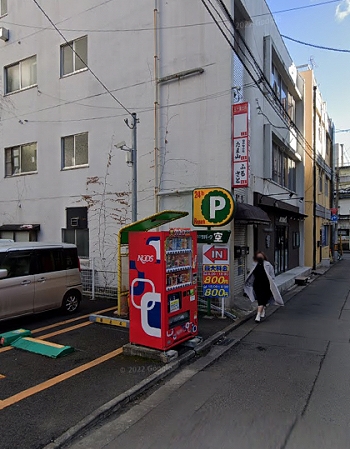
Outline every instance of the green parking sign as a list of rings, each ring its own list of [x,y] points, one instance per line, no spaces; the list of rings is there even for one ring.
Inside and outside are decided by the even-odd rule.
[[[216,187],[214,188],[209,188],[195,189],[193,192],[193,217],[192,222],[193,226],[223,226],[232,220],[235,210],[235,204],[231,193],[225,189]]]

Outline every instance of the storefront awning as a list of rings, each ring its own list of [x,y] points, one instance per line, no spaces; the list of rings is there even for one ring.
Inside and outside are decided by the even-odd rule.
[[[29,230],[39,231],[40,229],[40,224],[5,224],[0,226],[0,231],[31,231]]]
[[[259,207],[244,203],[236,203],[235,222],[240,222],[244,224],[269,224],[271,221],[268,216],[267,213],[260,208]]]

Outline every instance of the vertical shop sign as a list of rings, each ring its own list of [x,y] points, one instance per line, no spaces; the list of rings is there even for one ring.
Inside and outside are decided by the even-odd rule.
[[[249,105],[248,101],[243,103],[235,104],[232,107],[232,188],[247,187],[249,186],[250,165],[250,147],[249,124],[250,116]]]

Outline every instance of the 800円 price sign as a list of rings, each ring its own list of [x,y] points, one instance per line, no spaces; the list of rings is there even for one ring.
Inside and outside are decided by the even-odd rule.
[[[203,265],[202,278],[203,294],[205,297],[216,298],[224,298],[229,296],[229,265],[208,265]]]

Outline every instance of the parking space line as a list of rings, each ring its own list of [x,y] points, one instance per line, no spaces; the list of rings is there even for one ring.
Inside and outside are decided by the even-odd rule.
[[[23,400],[27,398],[45,390],[66,380],[87,370],[94,367],[119,355],[123,352],[123,348],[118,348],[118,349],[104,355],[94,360],[74,369],[48,380],[6,399],[0,401],[0,411]]]
[[[44,340],[48,338],[66,333],[77,329],[85,327],[93,323],[89,321],[85,321],[87,322],[80,323],[76,325],[66,328],[44,335],[37,337],[37,339]],[[0,349],[0,353],[13,349],[13,347],[12,346],[8,346]]]
[[[86,322],[80,323],[78,324],[67,328],[61,329],[57,331],[37,337],[37,338],[42,340],[66,333],[89,325],[92,322],[87,321]]]
[[[53,332],[48,334],[36,337],[43,340],[50,337],[55,336],[89,325],[94,323],[88,321],[79,324]],[[83,318],[88,318],[91,314],[86,315],[82,316],[51,325],[33,330],[31,334],[35,334],[39,332],[57,327],[64,324],[68,324]],[[6,347],[0,348],[0,353],[2,353],[14,349],[10,346]],[[115,309],[115,307],[105,309],[95,313],[102,313],[110,311]]]
[[[84,315],[66,320],[36,329],[32,330],[32,334],[37,333],[44,331],[63,325],[72,323],[81,319],[88,318],[92,313],[91,313]],[[117,309],[116,308],[116,306],[102,310],[98,312],[93,312],[93,315],[94,314],[98,314],[103,313]]]

